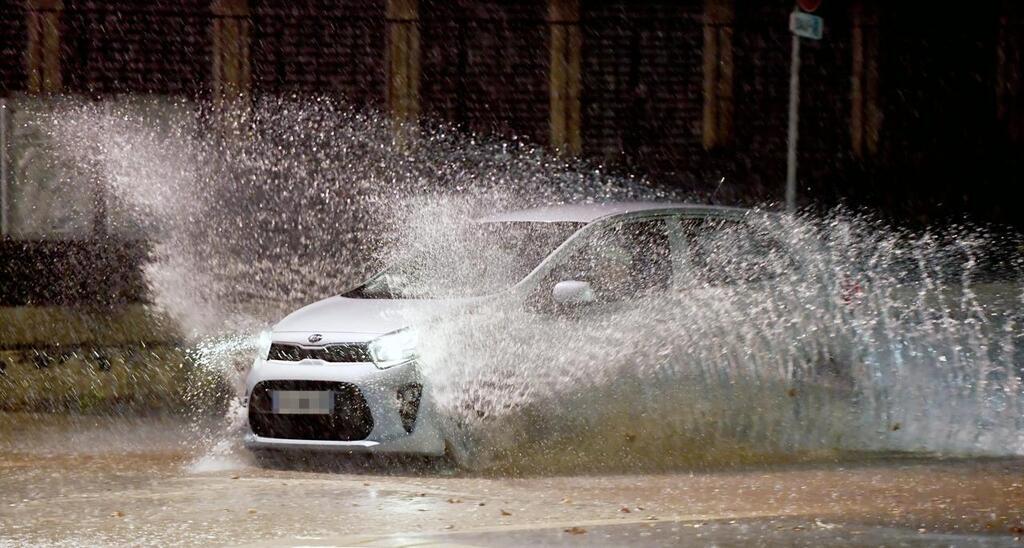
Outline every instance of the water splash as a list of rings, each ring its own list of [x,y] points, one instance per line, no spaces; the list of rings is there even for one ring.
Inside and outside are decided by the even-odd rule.
[[[786,460],[849,450],[895,450],[997,455],[1024,454],[1019,241],[970,227],[950,227],[941,235],[905,233],[864,217],[837,214],[823,219],[774,217],[761,227],[783,250],[765,259],[776,274],[765,282],[729,285],[700,284],[616,314],[576,321],[497,303],[442,320],[410,317],[423,331],[422,367],[455,447],[470,466],[518,470],[645,469],[774,458]],[[447,265],[466,263],[458,253],[474,248],[471,231],[458,246],[436,246],[439,235],[457,233],[465,220],[487,211],[544,204],[631,199],[685,199],[668,191],[558,160],[524,143],[476,142],[435,127],[395,142],[390,122],[327,99],[261,100],[238,124],[225,124],[201,106],[176,102],[155,111],[131,105],[71,105],[43,124],[69,157],[96,170],[110,185],[126,221],[138,224],[155,245],[146,273],[155,301],[197,339],[200,369],[236,381],[258,328],[299,305],[339,292],[402,253],[434,252]],[[729,258],[738,241],[711,242],[712,256]],[[999,270],[987,268],[998,250],[1008,250]],[[442,277],[472,277],[455,268]]]
[[[704,464],[795,458],[856,451],[904,451],[969,455],[1018,455],[1024,453],[1024,438],[1019,264],[1000,272],[979,273],[977,261],[981,248],[991,254],[1020,244],[971,229],[954,229],[942,242],[929,235],[914,238],[862,218],[835,217],[827,220],[781,219],[763,228],[781,242],[788,267],[766,281],[743,284],[697,284],[617,313],[570,321],[505,305],[450,322],[424,321],[428,346],[424,366],[454,434],[483,465],[518,469],[600,467],[655,469],[686,463]],[[727,264],[741,246],[739,241],[724,239],[711,252]]]
[[[297,305],[340,291],[375,269],[376,249],[410,214],[406,200],[425,195],[458,196],[480,211],[516,205],[668,196],[632,180],[604,178],[599,171],[580,170],[525,143],[477,142],[440,128],[418,130],[418,138],[395,141],[390,121],[322,96],[303,100],[263,99],[244,117],[224,118],[200,105],[179,101],[133,99],[123,104],[70,104],[40,122],[66,155],[91,168],[111,187],[113,200],[125,215],[113,219],[114,224],[135,225],[154,242],[153,261],[146,273],[156,301],[196,334],[209,334],[224,326],[231,332],[242,317],[275,317]]]

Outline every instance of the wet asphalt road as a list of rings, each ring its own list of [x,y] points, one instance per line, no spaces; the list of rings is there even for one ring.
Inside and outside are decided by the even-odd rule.
[[[288,462],[264,468],[234,450],[195,452],[182,442],[190,434],[172,419],[76,419],[72,421],[26,416],[6,416],[0,435],[0,546],[40,545],[463,546],[565,546],[768,545],[917,546],[956,545],[1024,546],[1024,459],[957,460],[873,458],[856,461],[637,475],[532,477],[484,477],[461,474],[443,466],[358,460],[311,464]]]

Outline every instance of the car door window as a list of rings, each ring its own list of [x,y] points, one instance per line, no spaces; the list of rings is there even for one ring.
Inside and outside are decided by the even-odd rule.
[[[792,267],[792,262],[782,245],[766,231],[739,221],[716,219],[690,219],[680,221],[678,240],[685,242],[684,257],[676,259],[677,264],[684,265],[688,272],[677,274],[677,284],[683,287],[697,285],[723,285],[760,282],[778,277]]]
[[[568,280],[587,281],[593,289],[598,302],[615,302],[639,298],[667,290],[671,286],[672,266],[669,239],[665,222],[659,219],[619,223],[602,231],[590,238],[563,263],[555,267],[542,286],[550,298],[551,287],[559,281]]]

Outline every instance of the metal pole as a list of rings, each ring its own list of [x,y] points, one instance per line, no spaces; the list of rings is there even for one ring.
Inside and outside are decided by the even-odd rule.
[[[788,121],[787,152],[787,173],[785,199],[787,211],[792,212],[796,211],[796,190],[797,156],[798,125],[799,117],[799,82],[800,60],[800,37],[793,33],[791,50],[790,87]]]
[[[8,152],[7,117],[7,102],[5,98],[0,98],[0,237],[5,236],[8,232],[8,209],[7,205],[8,179],[8,173],[7,156]]]

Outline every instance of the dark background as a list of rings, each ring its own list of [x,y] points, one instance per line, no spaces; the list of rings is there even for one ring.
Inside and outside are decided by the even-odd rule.
[[[803,42],[798,199],[801,207],[824,211],[838,205],[867,210],[896,223],[914,227],[968,221],[1020,229],[1024,223],[1016,202],[1024,145],[1024,110],[1021,97],[1024,8],[1020,2],[988,0],[966,3],[825,0],[817,13],[825,19],[825,39]],[[792,1],[730,1],[733,17],[709,24],[705,1],[581,1],[582,159],[691,193],[697,199],[733,204],[769,204],[781,201],[784,184],[790,43],[787,21]],[[149,2],[0,0],[0,95],[11,98],[30,93],[27,54],[30,11],[59,6],[61,93],[99,99],[118,94],[145,93],[211,100],[213,84],[211,28],[217,18],[239,17],[218,12],[210,1]],[[418,7],[420,40],[420,110],[423,123],[445,123],[473,133],[549,145],[549,0],[497,1],[421,0]],[[384,0],[249,0],[248,7],[252,101],[262,95],[323,94],[338,96],[359,107],[387,108],[387,8]],[[72,242],[25,240],[5,235],[0,240],[0,305],[132,302],[145,298],[137,264],[145,255],[145,242],[113,242],[100,227],[94,237]],[[704,47],[708,27],[732,32],[732,130],[713,147],[703,143]],[[855,31],[872,43],[872,76],[878,84],[871,101],[878,114],[874,145],[855,147],[851,128],[854,116]],[[68,282],[68,271],[88,272],[87,276]]]

